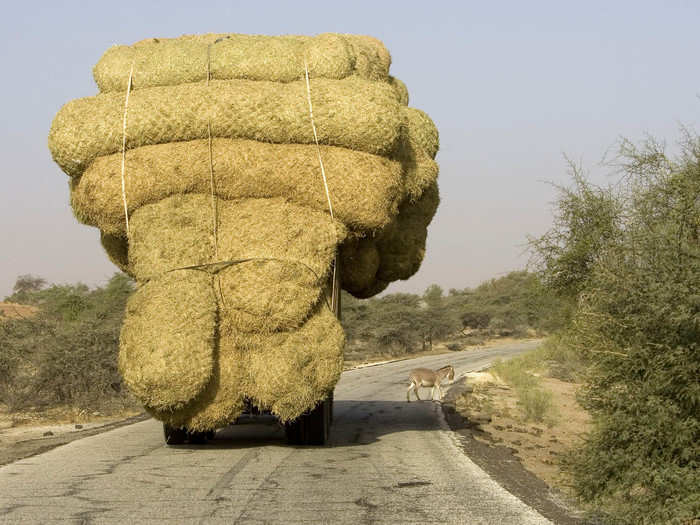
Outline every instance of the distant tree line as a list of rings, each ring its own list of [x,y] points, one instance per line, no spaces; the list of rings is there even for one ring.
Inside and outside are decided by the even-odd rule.
[[[470,344],[483,342],[487,337],[502,336],[522,337],[556,329],[567,317],[571,307],[568,301],[554,297],[546,291],[536,274],[525,271],[514,271],[503,277],[486,281],[475,288],[451,289],[447,294],[437,285],[430,285],[423,294],[394,293],[367,300],[358,300],[344,293],[342,320],[350,350],[372,349],[395,354],[404,354],[432,348],[434,342],[449,339],[448,348],[458,350]]]

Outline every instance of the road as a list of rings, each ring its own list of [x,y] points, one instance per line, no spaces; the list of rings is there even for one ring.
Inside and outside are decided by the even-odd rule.
[[[262,425],[243,425],[219,431],[214,441],[204,446],[165,447],[160,423],[152,419],[86,438],[0,468],[0,523],[224,523],[256,524],[271,523],[386,524],[432,523],[520,525],[551,523],[498,485],[460,451],[454,434],[446,427],[439,405],[429,401],[406,403],[407,371],[416,366],[435,368],[451,363],[458,374],[482,368],[497,357],[513,355],[533,346],[522,343],[482,350],[427,357],[346,371],[335,389],[333,439],[330,447],[292,447],[285,445],[283,432],[272,422]]]

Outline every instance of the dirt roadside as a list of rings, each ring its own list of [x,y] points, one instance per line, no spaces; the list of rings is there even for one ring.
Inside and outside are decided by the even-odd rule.
[[[560,473],[557,458],[573,446],[589,423],[588,415],[577,405],[574,395],[577,386],[550,378],[542,378],[542,386],[553,393],[556,412],[555,420],[538,423],[525,422],[520,413],[515,392],[508,386],[487,372],[476,372],[459,378],[446,393],[443,408],[446,420],[452,430],[458,434],[464,453],[502,486],[556,524],[569,525],[598,525],[577,508],[567,490],[567,479]]]
[[[5,414],[0,413],[0,467],[18,460],[33,456],[79,439],[144,420],[151,417],[141,412],[133,411],[128,411],[117,415],[109,416],[92,416],[91,420],[79,423],[75,422],[63,422],[45,421],[41,422],[22,420],[18,424],[17,420]]]

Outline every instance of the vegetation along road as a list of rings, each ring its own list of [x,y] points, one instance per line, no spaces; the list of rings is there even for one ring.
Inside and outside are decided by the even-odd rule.
[[[330,447],[290,447],[285,444],[283,432],[271,421],[264,425],[242,425],[221,430],[208,445],[169,447],[164,445],[161,424],[152,419],[86,438],[0,468],[0,522],[39,522],[66,521],[78,523],[153,523],[171,520],[182,523],[388,523],[531,524],[550,523],[496,483],[459,451],[454,434],[447,429],[438,404],[427,401],[406,403],[407,371],[416,366],[435,368],[451,362],[457,375],[483,367],[498,357],[507,357],[532,348],[534,343],[519,343],[478,351],[470,351],[395,362],[345,372],[335,391],[333,438]]]

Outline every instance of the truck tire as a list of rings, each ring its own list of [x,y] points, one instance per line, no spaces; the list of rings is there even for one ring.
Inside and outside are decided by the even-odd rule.
[[[207,440],[211,439],[208,432],[195,432],[189,431],[185,428],[176,428],[167,424],[163,424],[165,443],[168,445],[180,445],[185,443],[194,444],[206,444]]]
[[[163,424],[164,435],[165,443],[168,445],[180,445],[185,443],[187,439],[188,435],[186,430],[182,428],[176,428],[166,424]]]
[[[285,430],[288,443],[292,445],[324,445],[328,443],[331,423],[332,407],[332,394],[329,398],[320,402],[312,409],[293,421],[285,424]]]

